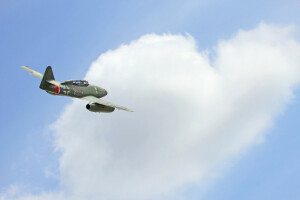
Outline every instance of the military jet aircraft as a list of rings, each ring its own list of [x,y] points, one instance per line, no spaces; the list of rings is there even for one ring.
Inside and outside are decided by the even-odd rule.
[[[85,100],[89,102],[86,106],[87,109],[92,112],[103,112],[107,113],[114,112],[115,108],[131,112],[134,112],[127,108],[114,104],[108,102],[101,99],[99,99],[107,95],[107,91],[102,88],[97,86],[91,85],[85,80],[69,80],[61,83],[55,80],[51,66],[47,66],[44,76],[40,73],[25,66],[22,66],[22,68],[28,71],[32,75],[38,78],[42,79],[39,87],[43,90],[50,94],[54,95],[67,96],[80,99]]]

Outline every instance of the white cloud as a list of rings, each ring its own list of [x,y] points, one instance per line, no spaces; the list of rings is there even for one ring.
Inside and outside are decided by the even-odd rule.
[[[146,35],[137,40],[101,55],[91,66],[85,78],[91,83],[106,88],[109,93],[104,99],[134,109],[134,113],[119,111],[109,114],[95,114],[85,110],[85,102],[75,101],[68,106],[53,126],[56,133],[56,148],[62,152],[60,163],[61,181],[64,193],[80,199],[154,199],[171,197],[173,198],[189,184],[207,182],[216,169],[254,144],[259,140],[276,115],[293,96],[292,90],[299,80],[300,46],[293,38],[293,27],[281,27],[262,23],[256,29],[248,31],[239,31],[232,39],[220,41],[216,49],[215,61],[210,61],[206,52],[198,52],[196,44],[191,36],[173,35]]]

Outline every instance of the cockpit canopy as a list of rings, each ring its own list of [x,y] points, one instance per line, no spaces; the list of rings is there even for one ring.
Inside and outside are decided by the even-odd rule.
[[[84,80],[70,80],[66,81],[60,84],[65,85],[70,85],[81,86],[85,86],[85,87],[89,85],[88,81]]]

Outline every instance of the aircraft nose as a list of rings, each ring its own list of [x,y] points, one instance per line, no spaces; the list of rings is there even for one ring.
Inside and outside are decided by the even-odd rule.
[[[104,94],[107,95],[109,93],[105,90],[104,89]]]

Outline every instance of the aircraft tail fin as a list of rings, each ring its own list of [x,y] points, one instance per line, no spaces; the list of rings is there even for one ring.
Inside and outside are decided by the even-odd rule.
[[[47,81],[55,80],[51,66],[48,66],[45,71],[44,76],[43,74],[43,78],[40,85],[40,88],[44,90],[48,90],[50,89],[50,85],[52,85]]]

